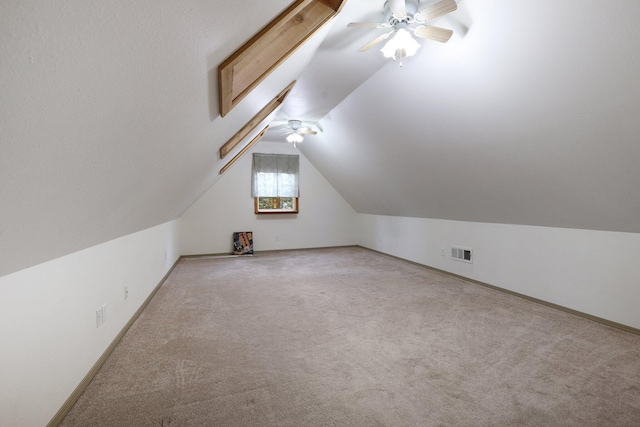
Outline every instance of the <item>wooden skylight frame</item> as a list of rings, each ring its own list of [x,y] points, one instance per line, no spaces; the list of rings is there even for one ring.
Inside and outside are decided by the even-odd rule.
[[[219,66],[218,73],[220,101],[220,112],[223,117],[234,107],[265,78],[328,21],[338,14],[346,0],[297,0],[293,4],[229,57]]]
[[[269,126],[268,124],[261,132],[257,135],[237,154],[219,171],[220,175],[224,174],[227,170],[245,154],[261,139],[267,130]]]
[[[297,81],[294,80],[273,99],[266,105],[241,129],[220,148],[220,159],[222,159],[228,155],[251,131],[280,105],[281,105]]]

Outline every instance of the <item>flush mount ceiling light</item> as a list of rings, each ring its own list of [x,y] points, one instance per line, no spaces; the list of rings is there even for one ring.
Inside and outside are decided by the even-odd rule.
[[[443,0],[420,9],[418,0],[387,0],[384,5],[384,10],[387,22],[383,23],[349,23],[348,27],[365,28],[391,28],[391,31],[381,35],[360,48],[358,52],[364,52],[381,42],[392,37],[381,50],[385,57],[400,61],[402,67],[402,60],[415,54],[421,45],[413,38],[412,34],[417,37],[442,42],[447,42],[453,34],[451,30],[424,24],[428,21],[455,11],[457,7],[455,0]]]

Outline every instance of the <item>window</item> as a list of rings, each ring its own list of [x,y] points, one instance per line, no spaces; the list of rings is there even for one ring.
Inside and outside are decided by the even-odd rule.
[[[298,213],[298,198],[292,197],[255,197],[255,214],[268,213]]]
[[[299,188],[298,184],[299,170],[299,155],[268,154],[253,153],[252,182],[252,197],[255,197],[255,214],[272,213],[299,213],[298,204]]]

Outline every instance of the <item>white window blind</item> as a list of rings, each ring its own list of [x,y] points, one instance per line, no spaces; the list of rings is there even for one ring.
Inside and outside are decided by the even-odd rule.
[[[252,197],[299,197],[299,155],[267,154],[253,153],[252,182]]]

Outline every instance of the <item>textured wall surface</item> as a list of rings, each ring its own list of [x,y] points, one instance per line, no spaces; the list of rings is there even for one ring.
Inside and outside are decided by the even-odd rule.
[[[500,2],[496,0],[461,2],[457,11],[433,23],[456,31],[448,44],[424,41],[417,55],[406,60],[403,68],[382,61],[377,48],[361,54],[355,51],[375,36],[377,30],[346,28],[346,22],[382,20],[382,5],[368,0],[348,0],[340,16],[295,53],[222,120],[218,112],[217,65],[286,7],[290,1],[261,2],[246,0],[235,2],[189,0],[178,4],[165,1],[125,3],[112,0],[83,2],[26,0],[0,3],[0,225],[0,276],[180,217],[217,179],[222,162],[216,151],[289,82],[299,79],[290,97],[271,118],[320,120],[325,131],[301,151],[358,213],[634,232],[640,231],[640,202],[635,184],[640,181],[640,150],[638,144],[640,100],[639,5],[635,0],[620,1],[614,9],[599,1]]]
[[[177,218],[217,179],[217,171],[224,163],[218,159],[217,150],[271,99],[300,74],[322,37],[306,44],[223,120],[218,113],[217,65],[287,6],[288,0],[264,2],[240,1],[133,2],[107,1],[72,2],[60,0],[48,1],[3,1],[0,6],[0,147],[0,276],[51,259]],[[242,10],[242,26],[237,23],[238,10]]]

